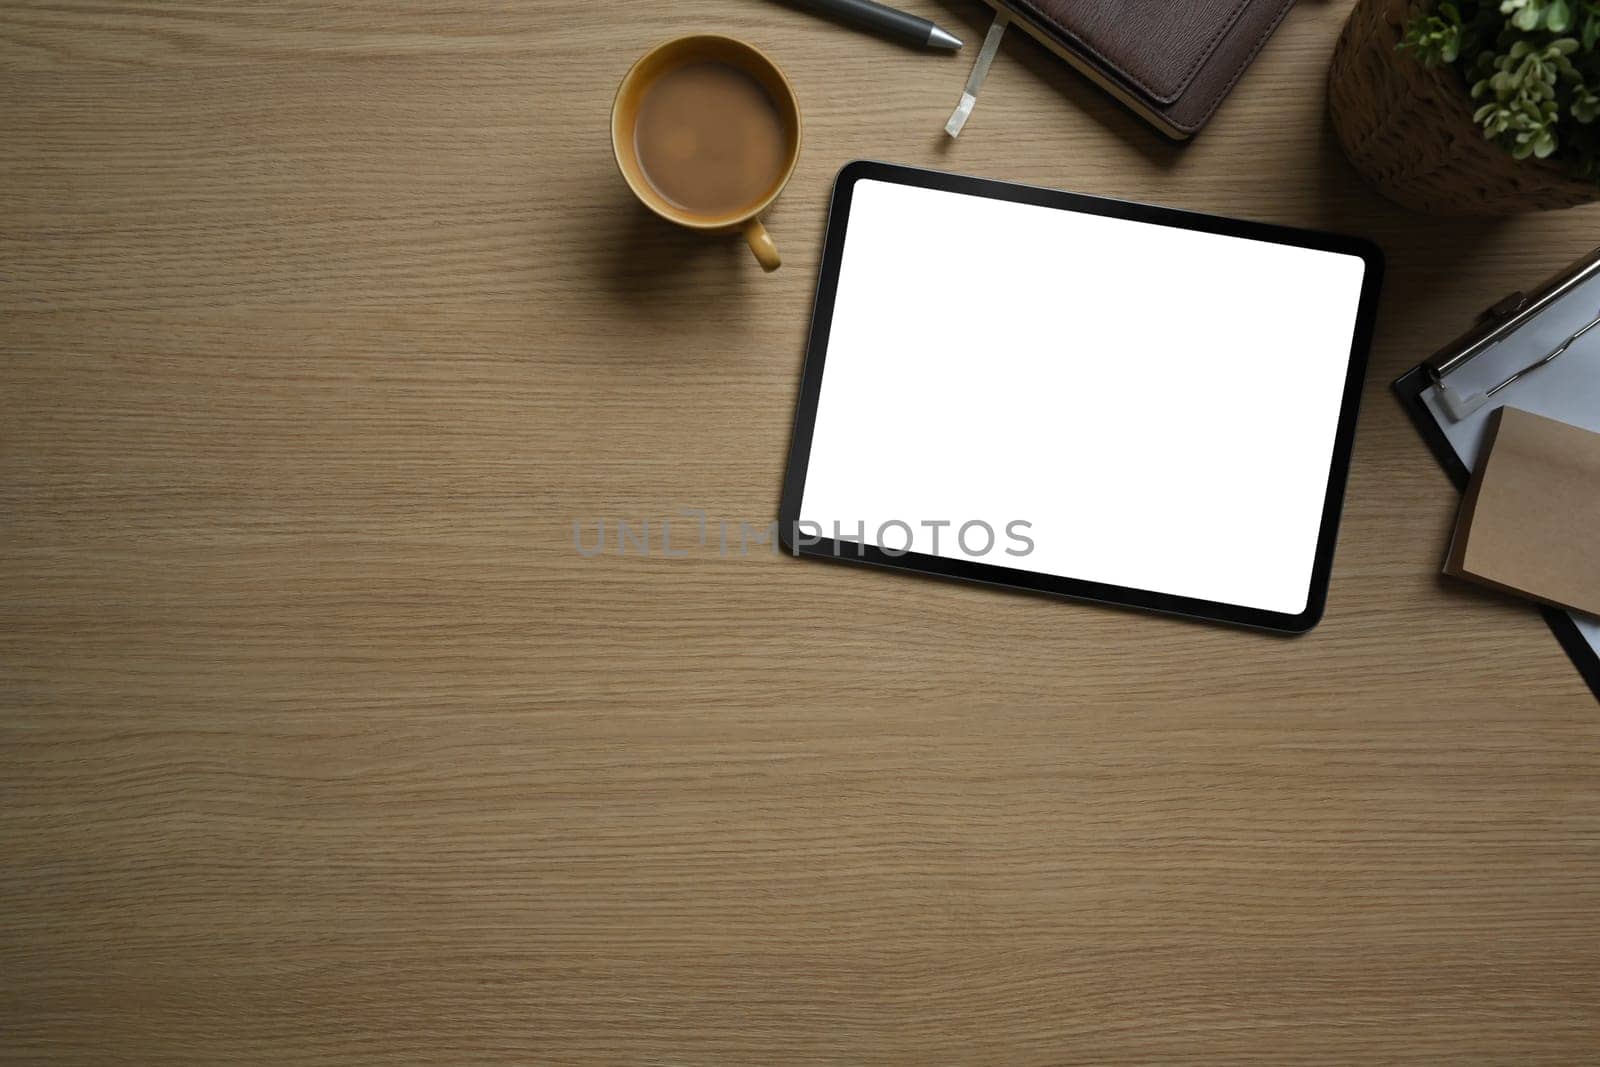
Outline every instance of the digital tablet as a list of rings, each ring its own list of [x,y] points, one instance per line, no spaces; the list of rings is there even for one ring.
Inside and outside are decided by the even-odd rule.
[[[1312,628],[1323,612],[1382,270],[1381,252],[1363,240],[881,163],[857,162],[844,167],[835,183],[779,518],[783,542],[798,555],[856,562],[1289,632]]]

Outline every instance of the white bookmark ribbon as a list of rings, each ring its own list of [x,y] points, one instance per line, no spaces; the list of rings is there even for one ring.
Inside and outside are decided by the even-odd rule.
[[[996,16],[988,30],[964,89],[961,99],[945,126],[945,132],[952,138],[958,137],[973,109],[977,95],[983,84],[1009,22],[1009,16],[1001,10]]]

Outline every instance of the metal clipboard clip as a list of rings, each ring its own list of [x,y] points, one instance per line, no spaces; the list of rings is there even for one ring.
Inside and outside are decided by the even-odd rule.
[[[1485,390],[1464,394],[1441,380],[1436,383],[1441,405],[1454,421],[1460,421],[1479,409],[1494,395],[1536,370],[1548,364],[1564,353],[1570,346],[1600,323],[1599,314],[1545,355],[1516,371],[1497,384]]]
[[[1600,324],[1600,307],[1592,318],[1550,351],[1486,390],[1465,394],[1446,383],[1445,377],[1523,326],[1564,296],[1600,273],[1600,249],[1596,249],[1574,269],[1554,278],[1531,296],[1519,291],[1511,294],[1486,310],[1475,328],[1422,364],[1430,383],[1437,387],[1440,404],[1453,421],[1460,421],[1479,409],[1497,393],[1558,358],[1583,336]]]

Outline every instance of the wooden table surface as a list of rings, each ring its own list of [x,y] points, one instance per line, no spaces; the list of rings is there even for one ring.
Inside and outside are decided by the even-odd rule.
[[[1391,378],[1461,329],[1479,308],[1600,244],[1597,209],[1487,222],[1411,217],[1364,188],[1339,155],[1324,118],[1324,70],[1348,3],[1300,4],[1196,143],[1169,145],[1019,34],[1008,40],[965,135],[953,145],[940,133],[972,58],[912,53],[755,0],[157,3],[10,0],[0,11],[0,1051],[7,1063],[513,1063],[1594,1062],[1600,1053],[1600,741],[1598,706],[1532,610],[1437,577],[1455,493],[1388,392]],[[861,155],[1370,236],[1391,260],[1325,622],[1297,640],[770,555],[579,556],[572,521],[667,519],[683,508],[760,524],[775,516],[831,175]],[[736,33],[769,51],[795,81],[807,119],[803,161],[769,222],[789,262],[767,278],[736,239],[702,241],[636,208],[613,168],[606,129],[613,89],[633,58],[661,39],[699,29]],[[987,22],[977,0],[900,0],[973,41]]]

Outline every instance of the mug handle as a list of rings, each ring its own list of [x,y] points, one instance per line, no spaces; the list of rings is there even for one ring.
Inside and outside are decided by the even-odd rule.
[[[752,218],[743,225],[743,234],[765,272],[773,272],[781,266],[781,257],[774,241],[758,218]]]

